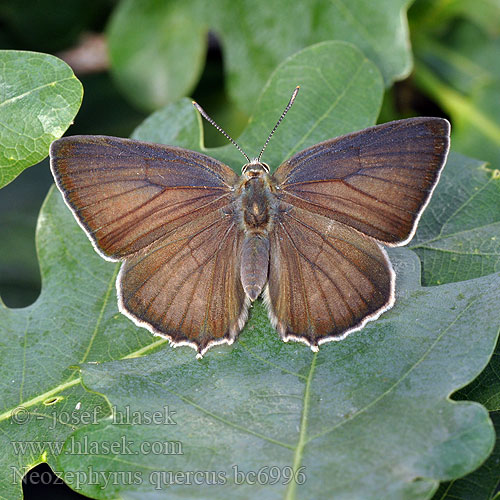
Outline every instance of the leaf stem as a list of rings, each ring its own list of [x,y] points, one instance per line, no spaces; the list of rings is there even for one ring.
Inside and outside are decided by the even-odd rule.
[[[304,393],[304,402],[301,419],[299,438],[295,449],[293,465],[293,475],[292,479],[288,484],[288,485],[285,497],[286,500],[292,500],[296,498],[296,488],[297,484],[296,480],[297,472],[301,466],[304,448],[307,440],[306,436],[307,430],[308,419],[310,407],[311,385],[316,364],[317,353],[314,353],[306,383]]]
[[[12,416],[12,412],[19,408],[19,407],[26,408],[39,404],[46,400],[46,399],[59,393],[66,389],[67,389],[80,383],[80,378],[78,377],[60,384],[52,389],[35,397],[30,400],[25,401],[20,403],[17,407],[10,409],[0,414],[0,422],[6,420]]]

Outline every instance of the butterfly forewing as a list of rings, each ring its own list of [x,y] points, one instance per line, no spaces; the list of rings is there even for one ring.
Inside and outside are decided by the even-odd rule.
[[[275,228],[271,240],[271,257],[267,295],[270,317],[284,339],[289,338],[303,340],[314,347],[326,340],[341,339],[349,332],[362,326],[368,319],[372,319],[392,305],[394,293],[394,274],[385,253],[375,241],[340,223],[297,207],[282,203],[279,208]]]
[[[296,154],[277,169],[274,177],[282,192],[282,201],[341,222],[389,245],[405,244],[412,236],[419,217],[437,182],[449,148],[449,122],[439,118],[414,118],[383,124],[317,144]]]
[[[105,136],[74,136],[55,141],[51,147],[51,164],[54,176],[76,218],[88,233],[97,248],[104,256],[119,259],[139,251],[175,229],[209,212],[216,212],[231,202],[231,189],[238,177],[230,168],[216,160],[200,153],[179,148]]]

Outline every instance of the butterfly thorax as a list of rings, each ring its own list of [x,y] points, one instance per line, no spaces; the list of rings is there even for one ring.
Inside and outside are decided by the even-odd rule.
[[[241,203],[241,226],[244,233],[244,241],[242,246],[240,275],[243,287],[247,295],[251,300],[255,300],[260,294],[267,280],[269,261],[269,233],[272,223],[274,208],[273,182],[268,173],[270,168],[264,163],[252,163],[244,166],[238,189]]]
[[[269,204],[264,179],[255,177],[250,179],[245,183],[242,198],[243,223],[246,230],[252,232],[266,232],[269,220]]]

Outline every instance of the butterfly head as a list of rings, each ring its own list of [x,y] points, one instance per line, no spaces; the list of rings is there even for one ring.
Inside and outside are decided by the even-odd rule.
[[[252,162],[245,164],[242,168],[242,175],[248,178],[259,177],[270,172],[270,168],[267,164],[257,160],[255,158]]]
[[[293,92],[288,104],[285,108],[279,119],[269,135],[258,156],[250,161],[250,158],[232,138],[211,118],[207,114],[200,105],[194,101],[192,102],[194,106],[203,117],[229,140],[240,152],[248,161],[242,168],[242,175],[248,179],[262,176],[270,172],[269,166],[265,163],[261,162],[261,158],[271,138],[292,105],[296,97],[300,87],[298,85]]]

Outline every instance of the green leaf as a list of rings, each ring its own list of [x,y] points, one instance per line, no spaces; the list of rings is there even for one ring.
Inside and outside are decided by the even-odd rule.
[[[300,345],[282,343],[267,321],[262,303],[255,304],[248,327],[235,346],[211,350],[200,363],[194,361],[191,353],[168,349],[146,357],[82,367],[84,386],[107,396],[118,420],[127,413],[145,415],[167,407],[175,425],[118,425],[110,419],[74,432],[64,449],[96,441],[118,442],[125,436],[130,443],[131,463],[105,456],[60,454],[58,466],[69,474],[92,467],[96,472],[136,471],[141,478],[139,499],[143,491],[153,491],[151,471],[216,471],[228,478],[225,486],[169,485],[169,498],[246,498],[257,495],[270,498],[425,498],[437,487],[437,480],[459,476],[478,466],[491,450],[495,436],[485,409],[474,403],[449,401],[448,394],[477,374],[487,360],[499,328],[496,293],[500,282],[498,274],[458,284],[424,288],[418,285],[420,269],[417,257],[406,249],[390,252],[398,274],[397,306],[379,320],[341,342],[324,345],[316,355]],[[284,471],[288,465],[297,472],[304,466],[305,484],[238,486],[234,478],[234,465],[241,471],[257,471],[272,464]],[[158,456],[140,448],[143,441],[150,446],[164,441],[179,452]],[[108,486],[105,498],[117,497],[126,484]],[[98,486],[83,485],[83,493],[101,497]]]
[[[62,136],[71,123],[81,104],[83,92],[82,86],[68,66],[58,58],[45,54],[10,50],[0,52],[0,187],[9,183],[26,168],[37,163],[47,156],[50,143]]]
[[[153,142],[163,144],[170,144],[190,149],[201,149],[202,145],[202,138],[199,115],[194,109],[189,99],[185,98],[167,106],[151,115],[136,128],[131,137],[135,139]]]
[[[417,252],[422,262],[423,270],[422,280],[425,285],[433,285],[466,280],[500,271],[500,171],[489,168],[487,164],[451,153],[433,197],[432,202],[421,219],[417,232],[409,247]],[[461,399],[471,399],[482,403],[490,410],[500,410],[500,345],[495,354],[482,374],[471,384],[455,396]]]
[[[416,251],[423,263],[423,282],[427,285],[432,285],[465,280],[500,271],[500,176],[497,170],[493,170],[483,163],[455,154],[451,154],[434,194],[432,203],[424,214],[415,237],[410,244],[410,248]]]
[[[110,25],[109,36],[112,67],[120,86],[134,103],[151,110],[190,92],[198,79],[205,54],[204,38],[209,29],[214,30],[221,42],[229,94],[240,108],[250,112],[262,88],[271,73],[282,60],[305,46],[330,39],[343,40],[355,44],[377,64],[387,84],[407,76],[412,66],[405,15],[410,0],[382,0],[375,4],[367,0],[353,0],[349,2],[334,2],[322,0],[307,3],[282,0],[258,0],[250,3],[219,0],[208,2],[193,0],[181,3],[127,0],[119,4]],[[277,12],[287,13],[285,17],[276,15]]]
[[[500,485],[499,465],[500,461],[500,412],[492,412],[490,415],[494,425],[497,437],[495,447],[492,453],[481,467],[472,473],[458,480],[444,483],[441,485],[432,500],[489,500],[498,499],[498,489]]]
[[[481,276],[500,270],[500,177],[497,170],[493,170],[483,163],[456,155],[450,156],[430,205],[422,218],[417,233],[410,246],[418,253],[423,265],[423,282],[427,284],[447,283]],[[489,499],[498,484],[498,456],[500,452],[500,436],[497,436],[495,451],[481,468],[461,480],[447,483],[440,488],[435,498],[460,498]],[[478,401],[492,412],[491,417],[498,427],[500,404],[500,341],[487,366],[475,380],[453,395],[454,399]]]
[[[482,162],[466,158],[456,154],[451,154],[434,194],[432,202],[421,219],[418,230],[409,247],[419,255],[423,265],[422,282],[427,285],[433,285],[466,280],[500,271],[500,176],[498,170],[493,170]],[[500,410],[500,344],[488,365],[478,378],[454,397],[461,399],[470,399],[480,402],[492,411]]]

